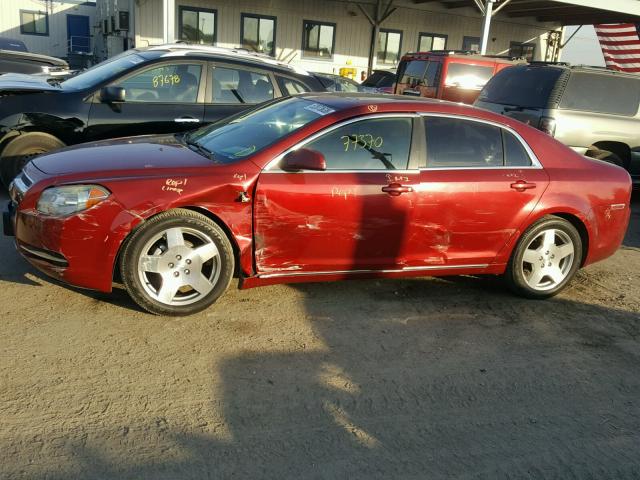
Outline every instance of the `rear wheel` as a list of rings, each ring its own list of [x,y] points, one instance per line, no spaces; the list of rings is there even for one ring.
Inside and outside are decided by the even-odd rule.
[[[505,276],[507,282],[512,290],[521,295],[530,298],[547,298],[560,292],[575,275],[580,266],[582,255],[582,242],[579,233],[571,223],[561,218],[552,216],[544,218],[530,227],[521,237],[511,257]]]
[[[41,154],[64,147],[66,145],[55,137],[45,133],[35,132],[20,135],[9,142],[2,152],[2,157],[0,161],[0,175],[3,184],[7,187],[11,182],[20,172],[26,163],[33,158]]]
[[[120,266],[123,283],[133,300],[144,309],[155,314],[178,316],[196,313],[205,309],[216,301],[228,289],[234,270],[234,259],[232,247],[223,230],[205,216],[189,210],[175,209],[158,215],[147,222],[129,239],[122,252]]]

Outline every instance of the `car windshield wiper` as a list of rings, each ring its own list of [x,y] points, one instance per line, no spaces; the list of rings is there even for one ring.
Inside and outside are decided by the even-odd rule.
[[[184,139],[187,145],[193,150],[208,158],[213,161],[215,161],[214,157],[213,152],[208,149],[198,142],[189,140],[189,139],[186,135]]]

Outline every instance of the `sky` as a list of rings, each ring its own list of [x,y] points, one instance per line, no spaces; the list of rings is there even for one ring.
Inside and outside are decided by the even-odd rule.
[[[563,49],[561,57],[561,61],[568,62],[574,64],[582,64],[600,66],[604,66],[604,61],[594,29],[592,25],[584,25],[578,32],[566,45]],[[565,42],[578,27],[567,27],[564,39]]]

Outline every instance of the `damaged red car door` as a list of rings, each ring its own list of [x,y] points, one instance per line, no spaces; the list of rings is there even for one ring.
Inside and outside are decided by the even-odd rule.
[[[410,224],[419,176],[416,157],[412,154],[413,124],[420,121],[414,114],[398,115],[372,115],[364,119],[349,120],[313,136],[303,144],[305,149],[320,153],[326,162],[326,170],[287,170],[286,157],[267,167],[260,176],[256,191],[254,213],[255,257],[258,274],[308,272],[341,272],[345,271],[397,269],[404,263],[405,241]]]

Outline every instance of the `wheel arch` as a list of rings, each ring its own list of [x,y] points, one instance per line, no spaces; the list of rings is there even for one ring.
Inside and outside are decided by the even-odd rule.
[[[582,256],[580,264],[580,267],[582,267],[586,260],[589,249],[589,233],[586,224],[577,216],[571,213],[561,212],[556,212],[548,215],[549,216],[555,216],[563,219],[571,223],[578,232],[580,236],[582,243]]]
[[[194,205],[189,205],[181,206],[173,206],[165,210],[154,211],[152,214],[138,222],[127,234],[118,245],[116,254],[114,257],[112,271],[112,281],[121,281],[120,272],[120,258],[123,250],[129,240],[133,235],[136,232],[150,220],[160,214],[175,209],[180,209],[189,210],[203,215],[212,221],[223,230],[231,244],[234,256],[235,264],[235,270],[234,275],[239,272],[240,256],[240,249],[232,232],[222,219],[207,208]]]

